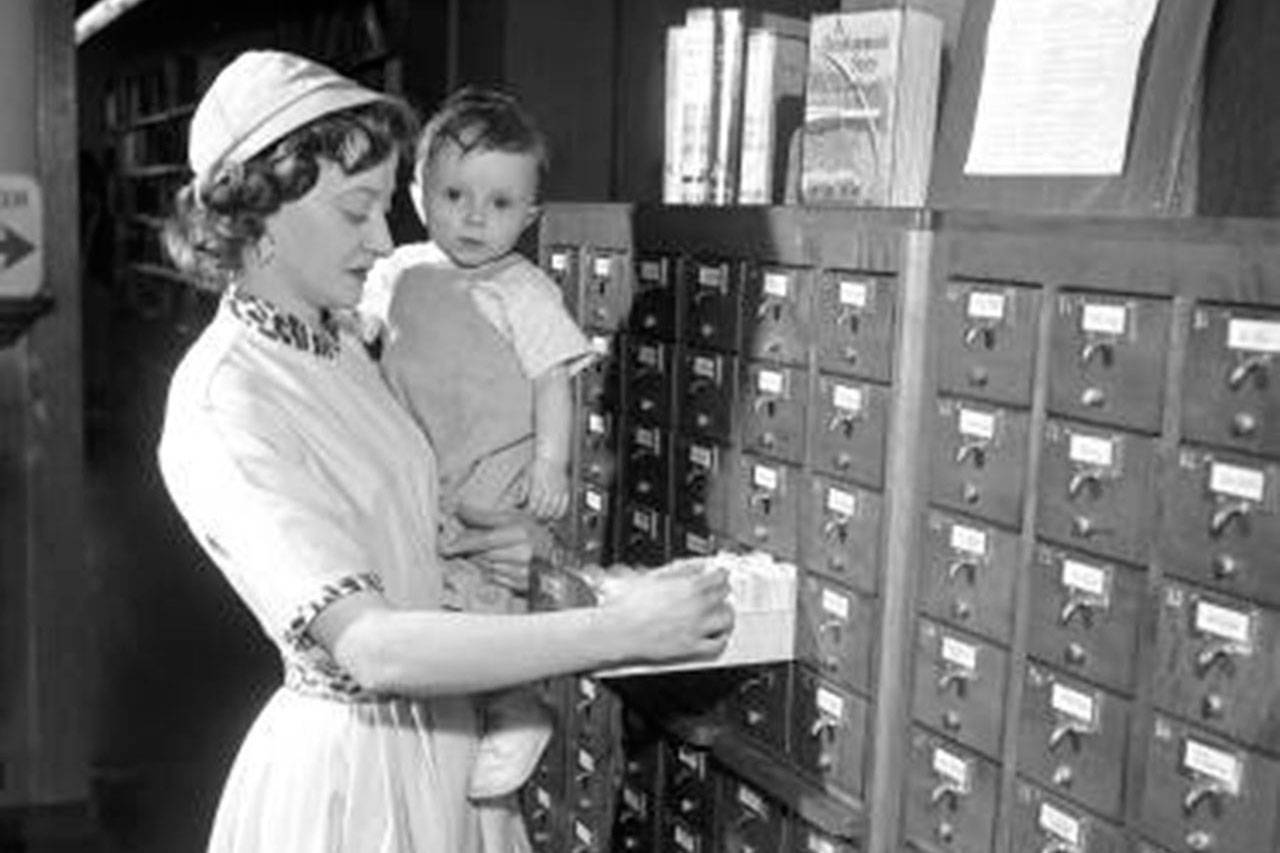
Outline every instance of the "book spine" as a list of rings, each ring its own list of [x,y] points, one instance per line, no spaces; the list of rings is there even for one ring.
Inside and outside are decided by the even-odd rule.
[[[700,7],[688,10],[679,63],[683,113],[680,123],[681,133],[681,200],[688,204],[705,204],[711,201],[711,167],[713,138],[716,24],[715,10]]]
[[[683,201],[682,177],[686,169],[682,156],[684,105],[683,99],[681,61],[684,49],[683,41],[686,30],[681,26],[670,26],[666,31],[664,123],[664,155],[662,201],[668,204],[677,204]]]
[[[712,160],[712,203],[722,205],[734,203],[737,197],[736,186],[738,175],[739,140],[741,135],[744,49],[743,11],[735,7],[717,10],[717,26],[714,131],[715,145]]]
[[[770,202],[772,145],[774,118],[774,83],[778,39],[771,31],[753,28],[747,39],[738,197],[741,204],[766,204]]]

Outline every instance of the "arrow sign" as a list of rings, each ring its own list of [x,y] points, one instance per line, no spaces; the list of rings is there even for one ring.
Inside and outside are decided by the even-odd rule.
[[[27,298],[37,294],[42,283],[43,271],[42,237],[43,219],[42,195],[39,186],[30,176],[15,174],[0,174],[0,301],[10,298]]]
[[[21,236],[17,231],[0,225],[0,271],[14,266],[35,249],[35,245]]]

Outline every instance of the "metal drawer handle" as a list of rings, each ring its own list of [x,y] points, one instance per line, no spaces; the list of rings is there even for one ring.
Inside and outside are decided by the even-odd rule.
[[[836,534],[842,543],[847,539],[847,521],[845,517],[841,516],[831,516],[824,524],[822,528],[822,536],[827,539],[832,538],[832,534]]]
[[[1073,473],[1068,482],[1067,491],[1071,499],[1077,498],[1085,487],[1089,486],[1091,495],[1096,498],[1102,487],[1102,477],[1097,471],[1089,470],[1080,470]]]
[[[860,316],[856,310],[851,307],[846,306],[837,313],[836,324],[842,326],[847,324],[851,334],[856,335],[860,332]]]
[[[1108,341],[1089,341],[1082,346],[1079,357],[1081,365],[1087,367],[1096,356],[1100,357],[1101,362],[1104,367],[1111,367],[1114,361],[1114,346]]]
[[[961,445],[957,451],[955,458],[956,464],[963,464],[969,457],[973,456],[973,462],[975,467],[980,468],[984,467],[988,442],[984,441],[970,441]]]
[[[1222,640],[1211,642],[1197,652],[1195,659],[1195,672],[1198,677],[1203,678],[1218,664],[1226,665],[1230,663],[1233,656],[1240,652],[1234,641]]]
[[[1252,508],[1251,502],[1241,500],[1219,506],[1214,512],[1210,521],[1210,533],[1215,537],[1220,536],[1224,533],[1233,520],[1238,519],[1242,522],[1247,518]]]
[[[975,671],[953,667],[949,667],[937,678],[937,687],[939,692],[946,692],[953,683],[957,686],[957,693],[962,696],[966,693],[968,682],[976,679]]]
[[[1077,516],[1073,518],[1071,530],[1073,534],[1079,537],[1086,538],[1103,535],[1109,535],[1115,532],[1115,528],[1099,525],[1089,518],[1084,516]]]
[[[1227,793],[1220,782],[1210,779],[1200,779],[1194,783],[1184,796],[1182,803],[1183,814],[1190,817],[1199,807],[1201,803],[1207,800],[1211,803],[1215,813],[1220,809],[1221,799]]]
[[[981,348],[989,350],[994,349],[996,341],[994,329],[988,326],[980,326],[976,325],[967,327],[962,338],[967,348]]]
[[[843,432],[846,438],[851,438],[861,414],[852,413],[837,413],[828,420],[827,432]]]
[[[969,584],[973,585],[976,581],[978,566],[976,561],[965,559],[951,561],[947,567],[947,575],[948,579],[953,581],[962,571],[965,575]]]
[[[958,808],[960,798],[965,794],[956,783],[951,781],[943,781],[930,792],[930,803],[935,806],[941,804],[943,800],[947,800],[948,807],[952,812]]]
[[[1081,747],[1081,740],[1088,732],[1086,728],[1074,721],[1062,721],[1057,724],[1050,733],[1048,741],[1049,750],[1054,753],[1065,740],[1070,740],[1073,751],[1079,752]]]
[[[1070,595],[1060,611],[1059,620],[1061,625],[1067,626],[1076,615],[1080,614],[1082,621],[1086,627],[1092,627],[1092,616],[1095,604],[1090,597],[1075,594]]]
[[[1245,358],[1233,367],[1228,376],[1228,386],[1233,390],[1239,390],[1252,373],[1265,371],[1272,357],[1268,354],[1254,354]]]

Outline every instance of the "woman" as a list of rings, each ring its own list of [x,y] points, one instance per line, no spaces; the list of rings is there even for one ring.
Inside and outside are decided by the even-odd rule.
[[[384,221],[401,151],[413,127],[404,106],[297,56],[253,51],[237,58],[215,79],[192,117],[189,156],[195,179],[181,192],[168,236],[171,252],[182,267],[229,285],[216,316],[179,365],[172,382],[158,458],[167,487],[197,539],[277,644],[284,660],[284,687],[268,702],[247,736],[224,789],[209,849],[239,853],[467,853],[513,849],[484,842],[475,806],[466,798],[468,773],[476,753],[476,720],[471,696],[540,678],[630,661],[715,655],[722,649],[732,622],[724,576],[685,570],[631,576],[598,608],[525,615],[493,616],[440,611],[442,580],[436,545],[436,482],[430,445],[390,394],[357,340],[334,320],[356,304],[369,265],[392,248]],[[509,530],[495,530],[487,544],[516,541]]]

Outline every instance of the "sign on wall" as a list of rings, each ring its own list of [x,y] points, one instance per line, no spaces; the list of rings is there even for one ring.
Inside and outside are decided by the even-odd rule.
[[[35,180],[28,176],[15,174],[0,174],[0,299],[16,297],[23,298],[32,296],[40,289],[43,274],[42,239],[43,210],[41,192]]]

